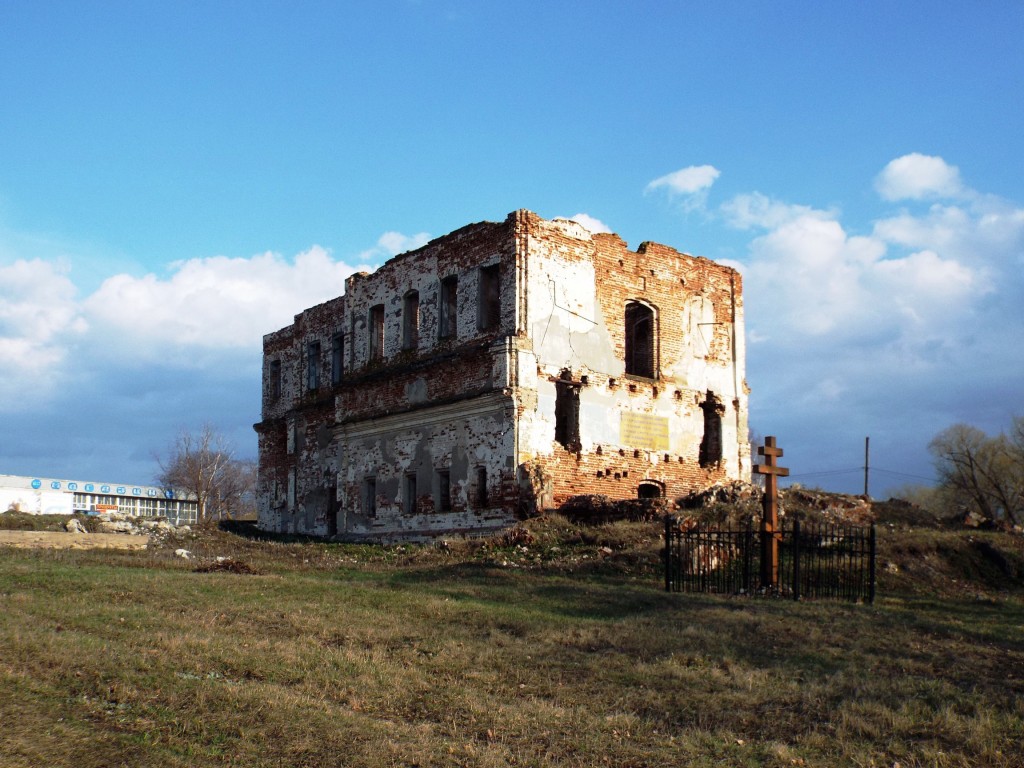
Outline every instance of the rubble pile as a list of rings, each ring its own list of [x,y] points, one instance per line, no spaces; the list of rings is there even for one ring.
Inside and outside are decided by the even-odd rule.
[[[652,520],[674,511],[676,506],[671,500],[663,498],[655,498],[616,500],[603,495],[578,495],[572,497],[559,508],[558,512],[573,522],[600,523],[621,520]]]

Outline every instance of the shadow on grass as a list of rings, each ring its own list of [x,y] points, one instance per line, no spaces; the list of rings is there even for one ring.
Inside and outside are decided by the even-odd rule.
[[[385,578],[387,585],[401,589],[414,588],[456,601],[471,601],[507,606],[527,606],[533,611],[540,611],[564,618],[614,621],[674,611],[698,611],[708,608],[732,610],[741,610],[746,601],[742,599],[712,598],[705,596],[685,596],[665,592],[659,580],[624,583],[621,578],[604,578],[592,575],[575,577],[541,570],[528,571],[499,567],[492,564],[462,562],[445,565],[404,570],[388,574]]]

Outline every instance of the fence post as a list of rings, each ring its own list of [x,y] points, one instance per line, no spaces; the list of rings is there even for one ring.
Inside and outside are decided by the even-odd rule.
[[[875,595],[876,583],[876,527],[873,521],[870,528],[870,543],[869,566],[870,576],[868,602],[873,603]]]
[[[800,585],[801,581],[800,566],[800,524],[799,519],[794,518],[792,533],[793,537],[793,543],[792,547],[793,553],[793,597],[794,601],[800,600]]]
[[[664,551],[665,573],[665,590],[671,592],[671,516],[666,514],[665,519],[665,547]]]
[[[751,593],[751,584],[752,540],[752,523],[749,518],[746,523],[746,527],[743,536],[743,567],[742,582],[744,593],[749,596]]]

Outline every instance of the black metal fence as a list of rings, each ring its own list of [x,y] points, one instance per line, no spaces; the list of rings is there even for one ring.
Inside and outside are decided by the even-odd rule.
[[[794,520],[773,533],[763,533],[751,524],[738,528],[725,529],[696,524],[683,524],[669,515],[665,529],[665,586],[667,591],[730,594],[769,594],[794,598],[825,598],[872,602],[875,594],[875,564],[876,542],[875,527],[802,523]],[[778,549],[778,583],[766,583],[762,575],[762,558],[767,548],[765,538],[775,536]]]

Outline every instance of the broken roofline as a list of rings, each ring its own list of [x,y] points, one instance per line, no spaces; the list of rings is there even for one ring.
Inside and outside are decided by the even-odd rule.
[[[670,496],[749,473],[743,357],[741,281],[735,269],[646,240],[633,252],[618,234],[592,232],[567,218],[548,221],[527,210],[517,210],[500,222],[473,223],[389,259],[374,272],[349,276],[344,294],[297,314],[294,324],[264,338],[264,421],[260,423],[261,527],[327,535],[384,537],[425,530],[444,532],[506,525],[527,507],[552,508],[583,492],[628,499],[656,488]],[[565,380],[580,383],[582,403],[565,390]],[[328,376],[336,345],[339,377]],[[706,394],[721,408],[699,407]],[[281,386],[267,386],[282,373]]]

